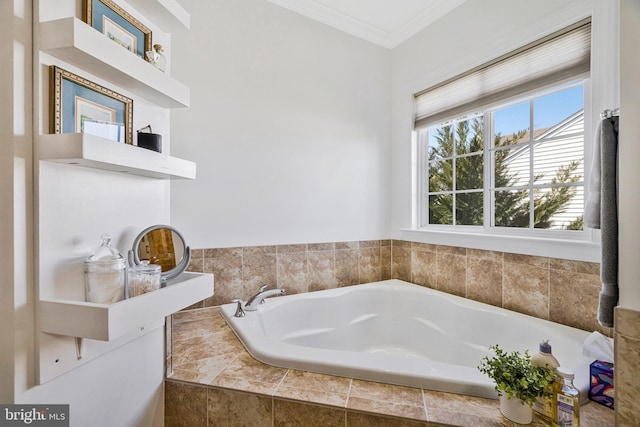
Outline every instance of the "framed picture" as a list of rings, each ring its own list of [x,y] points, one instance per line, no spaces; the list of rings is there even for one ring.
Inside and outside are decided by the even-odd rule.
[[[131,52],[146,60],[145,52],[152,50],[152,35],[150,29],[144,25],[111,0],[83,0],[85,22]]]
[[[61,68],[51,65],[50,70],[50,133],[76,133],[86,131],[85,124],[91,124],[92,129],[99,123],[103,129],[105,124],[117,124],[119,128],[123,128],[123,135],[118,136],[118,140],[132,144],[132,136],[133,100]]]

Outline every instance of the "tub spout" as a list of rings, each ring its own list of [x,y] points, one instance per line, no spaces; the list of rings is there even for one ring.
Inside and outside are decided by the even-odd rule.
[[[286,293],[285,289],[279,288],[274,289],[266,290],[267,285],[262,285],[259,289],[257,293],[246,302],[244,306],[244,310],[249,311],[256,311],[259,304],[264,303],[264,299],[273,296],[283,295]]]

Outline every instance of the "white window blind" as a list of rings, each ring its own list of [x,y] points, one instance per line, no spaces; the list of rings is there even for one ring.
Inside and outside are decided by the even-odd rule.
[[[415,95],[416,103],[415,127],[418,128],[464,114],[499,101],[511,98],[539,88],[569,80],[589,72],[590,68],[591,24],[589,19],[550,35],[426,90]]]

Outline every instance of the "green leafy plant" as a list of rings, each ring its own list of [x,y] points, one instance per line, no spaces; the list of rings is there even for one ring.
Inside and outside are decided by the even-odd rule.
[[[496,355],[492,357],[485,356],[478,367],[479,371],[485,374],[496,382],[495,388],[499,395],[506,394],[508,399],[515,398],[522,401],[531,407],[538,397],[551,397],[549,385],[553,383],[555,374],[550,368],[532,365],[528,350],[523,354],[516,351],[506,352],[497,345],[493,345],[489,347]]]

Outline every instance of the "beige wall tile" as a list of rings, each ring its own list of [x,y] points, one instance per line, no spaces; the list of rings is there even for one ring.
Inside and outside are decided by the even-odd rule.
[[[286,290],[287,294],[291,294],[304,293],[308,292],[307,273],[307,252],[286,252],[277,254],[277,286]]]
[[[216,251],[212,250],[205,251],[204,266],[204,272],[214,274],[214,295],[205,300],[205,306],[215,306],[228,303],[235,298],[241,298],[246,299],[243,284],[243,261],[242,250],[239,248],[234,248]]]
[[[277,246],[273,245],[270,246],[259,246],[243,247],[243,256],[268,255],[277,253]]]
[[[480,258],[469,256],[467,260],[467,298],[500,307],[502,307],[502,269],[503,265],[502,260],[494,260],[494,258]]]
[[[412,244],[412,242],[403,240],[397,240],[393,239],[392,238],[391,243],[394,248],[397,247],[406,247],[410,248]]]
[[[188,426],[199,427],[207,427],[207,388],[203,386],[194,385],[171,381],[165,381],[165,391],[164,395],[165,401],[165,417],[164,422],[166,427],[184,427]]]
[[[336,242],[335,245],[335,249],[338,250],[355,250],[359,249],[359,242],[355,241],[350,241],[352,242]]]
[[[287,245],[277,245],[276,248],[276,252],[279,254],[283,253],[302,252],[306,252],[307,250],[307,244],[291,244]]]
[[[208,426],[223,427],[249,426],[256,427],[271,427],[273,420],[273,411],[271,398],[259,396],[252,394],[219,389],[209,389],[207,402],[208,404]]]
[[[392,253],[391,278],[407,281],[412,281],[411,274],[411,250],[410,245],[400,246],[396,246],[394,240],[394,244],[392,247]]]
[[[381,245],[380,250],[380,272],[381,276],[380,280],[387,280],[392,278],[391,269],[391,258],[392,250],[390,245]]]
[[[308,261],[307,268],[308,291],[313,291],[336,288],[335,263],[335,250],[324,250],[322,251],[308,251],[307,256]]]
[[[484,260],[502,261],[504,256],[504,252],[486,250],[474,249],[467,249],[467,255],[469,258],[486,259]]]
[[[285,287],[290,294],[325,289],[396,278],[516,311],[590,330],[597,329],[609,335],[613,332],[589,322],[591,308],[597,301],[591,279],[595,280],[599,273],[599,264],[466,248],[400,240],[372,240],[331,243],[318,243],[247,247],[195,249],[191,268],[215,274],[215,293],[213,297],[193,305],[189,309],[224,304],[237,297],[249,299],[263,283]],[[568,309],[562,309],[562,302],[571,290],[579,304],[568,304]],[[197,260],[202,255],[202,268]],[[556,276],[552,284],[548,278]]]
[[[617,307],[615,310],[615,328],[617,333],[620,333],[632,338],[640,339],[640,311],[637,311],[621,307]]]
[[[518,264],[522,264],[540,267],[547,268],[549,267],[549,259],[545,257],[508,253],[504,252],[504,262],[507,263]]]
[[[464,297],[466,296],[466,255],[461,255],[462,251],[458,250],[460,248],[450,247],[444,247],[438,246],[437,256],[436,281],[436,289],[452,294]],[[450,248],[442,252],[441,248]]]
[[[437,274],[436,251],[414,250],[411,251],[411,259],[410,263],[411,271],[411,275],[409,280],[413,283],[435,289],[437,285]]]
[[[243,248],[239,247],[231,247],[229,248],[208,248],[203,250],[204,254],[204,258],[215,258],[236,257],[242,257],[243,253]]]
[[[640,338],[638,334],[640,327],[640,312],[618,307],[615,311],[615,332],[614,336],[615,342],[614,346],[615,352],[615,369],[614,373],[616,418],[616,425],[623,426],[640,426],[640,375],[636,374],[640,371]]]
[[[368,240],[366,241],[359,241],[358,244],[359,249],[368,248],[379,248],[380,246],[380,241],[378,240]]]
[[[343,409],[339,409],[297,402],[278,399],[273,399],[274,415],[274,427],[320,426],[327,427],[344,427],[346,422],[346,411]]]
[[[271,288],[275,288],[277,284],[277,259],[275,254],[268,254],[264,255],[243,255],[244,262],[243,267],[243,290],[244,288],[243,300],[247,300],[256,293],[259,287],[266,283]]]
[[[308,251],[334,251],[335,249],[335,243],[331,242],[327,243],[309,243],[307,246]]]
[[[569,260],[550,258],[550,268],[555,269],[575,272],[578,273],[590,274],[599,276],[600,272],[600,264],[596,263]]]
[[[550,274],[550,295],[549,320],[559,323],[589,331],[597,330],[606,334],[610,334],[609,328],[601,327],[597,321],[598,300],[601,286],[599,276],[590,274],[577,273],[572,271],[559,270],[551,269]]]
[[[507,254],[505,254],[505,260],[503,268],[503,304],[504,308],[535,316],[544,319],[549,319],[549,272],[548,268],[524,264],[515,264],[507,261]]]
[[[336,249],[335,254],[336,283],[339,288],[340,287],[359,284],[359,270],[358,265],[359,251],[355,249],[340,250]],[[338,248],[338,244],[336,244],[336,248]]]
[[[467,255],[466,248],[453,246],[437,245],[437,252],[445,254],[450,254],[454,255],[465,256]]]
[[[381,280],[381,264],[380,247],[379,244],[374,246],[368,246],[360,249],[358,253],[359,283],[369,283],[379,281]]]
[[[616,332],[615,337],[615,378],[614,378],[615,390],[616,426],[640,426],[640,375],[636,374],[640,371],[640,339],[632,338]]]
[[[198,272],[200,273],[204,272],[204,261],[202,257],[193,257],[193,255],[186,269],[186,271],[194,272]]]
[[[418,242],[411,242],[410,245],[413,251],[414,250],[421,250],[435,252],[437,251],[437,245],[433,244],[424,243]]]

